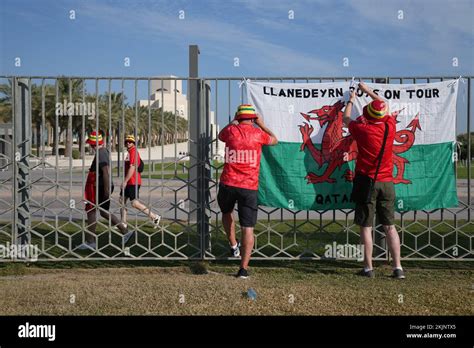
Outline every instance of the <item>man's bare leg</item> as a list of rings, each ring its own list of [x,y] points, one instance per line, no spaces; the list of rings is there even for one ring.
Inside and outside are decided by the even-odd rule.
[[[364,266],[366,270],[371,270],[373,269],[372,260],[373,246],[372,235],[372,227],[365,227],[361,226],[360,229],[361,242],[364,246]]]
[[[97,219],[96,218],[96,213],[95,209],[92,209],[87,212],[87,223],[88,225],[85,234],[85,240],[88,244],[95,242],[94,237],[96,230]]]
[[[222,214],[222,220],[225,232],[226,232],[229,242],[230,245],[233,246],[237,245],[237,242],[235,232],[235,223],[233,215],[233,212],[229,212],[231,213]]]
[[[383,226],[384,229],[386,234],[387,242],[390,253],[392,257],[392,264],[393,268],[400,268],[401,270],[400,249],[400,241],[399,236],[394,225],[390,225],[388,226]]]
[[[128,198],[123,196],[121,197],[120,198],[120,203],[122,206],[120,211],[121,213],[121,219],[122,223],[126,225],[127,223],[127,210],[126,206]]]
[[[241,268],[242,268],[247,270],[254,245],[254,228],[252,227],[243,227],[241,228],[242,232],[242,242],[241,251],[242,251]]]
[[[137,199],[136,199],[131,202],[133,208],[137,209],[147,215],[152,221],[156,219],[157,217],[157,215],[155,214],[148,208]]]
[[[116,216],[115,215],[108,212],[109,211],[101,210],[100,213],[101,216],[105,219],[109,220],[109,216],[111,221],[112,226],[117,226],[121,232],[125,234],[127,232],[127,228],[126,228],[124,223]]]

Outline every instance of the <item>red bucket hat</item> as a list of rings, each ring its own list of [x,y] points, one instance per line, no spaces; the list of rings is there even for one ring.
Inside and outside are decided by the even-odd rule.
[[[370,119],[375,120],[380,120],[387,116],[388,112],[388,106],[384,101],[378,100],[373,100],[373,101],[366,105],[363,109],[363,115]]]
[[[96,131],[93,131],[88,137],[87,141],[86,141],[88,144],[97,146],[98,145],[103,145],[104,141],[103,140],[102,134],[98,133],[100,134],[97,135]]]

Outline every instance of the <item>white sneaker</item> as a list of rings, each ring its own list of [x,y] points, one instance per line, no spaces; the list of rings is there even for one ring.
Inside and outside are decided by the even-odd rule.
[[[153,221],[154,227],[155,229],[159,227],[159,222],[160,224],[161,217],[160,215],[156,215],[156,217]]]
[[[79,250],[95,250],[96,248],[96,243],[94,242],[90,243],[86,242],[84,243],[83,243],[76,248]]]
[[[234,257],[239,257],[240,255],[240,249],[241,245],[239,241],[237,239],[237,243],[234,248],[233,246],[232,248],[232,246],[230,247],[231,251],[231,255]]]

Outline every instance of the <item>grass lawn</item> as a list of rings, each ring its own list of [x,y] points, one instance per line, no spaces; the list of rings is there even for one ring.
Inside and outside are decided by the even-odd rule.
[[[23,264],[0,264],[0,315],[244,315],[473,315],[474,302],[473,291],[474,268],[470,262],[405,262],[407,280],[396,280],[389,278],[390,268],[385,262],[376,264],[376,278],[371,279],[355,276],[361,263],[344,261],[296,261],[292,262],[252,262],[250,279],[237,279],[233,276],[238,266],[235,262],[203,263],[194,262],[141,264],[121,262],[35,264],[28,267]],[[254,302],[243,295],[250,288],[256,289],[257,298]]]
[[[463,166],[458,164],[457,169],[457,178],[460,179],[467,179],[467,166]],[[474,178],[474,164],[471,163],[471,179]]]

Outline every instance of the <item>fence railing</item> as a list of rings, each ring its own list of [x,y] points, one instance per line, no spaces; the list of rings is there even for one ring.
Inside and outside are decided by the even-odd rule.
[[[199,78],[192,73],[188,78],[170,77],[49,77],[45,76],[17,77],[0,77],[2,88],[0,115],[3,124],[0,128],[0,243],[3,247],[3,261],[11,261],[13,246],[34,245],[39,260],[122,260],[177,259],[229,259],[228,247],[216,198],[219,179],[222,169],[223,144],[217,141],[218,121],[230,118],[237,105],[246,100],[240,84],[241,78]],[[327,246],[335,242],[341,244],[359,244],[359,230],[353,223],[353,210],[300,211],[259,206],[253,259],[324,259]],[[403,259],[458,260],[474,260],[474,230],[472,192],[471,136],[467,136],[467,157],[463,165],[459,164],[457,185],[459,204],[458,208],[396,213],[396,226],[400,234]],[[154,212],[163,217],[157,229],[147,216],[128,204],[127,209],[128,230],[136,232],[128,244],[122,246],[122,232],[113,225],[112,218],[98,217],[94,235],[95,247],[89,250],[78,249],[92,227],[85,210],[84,192],[87,176],[93,157],[84,141],[85,133],[103,130],[111,160],[110,182],[116,186],[110,197],[110,212],[119,218],[124,206],[119,197],[120,186],[125,174],[123,168],[125,156],[124,140],[127,134],[135,134],[140,154],[146,165],[143,173],[139,199]],[[467,97],[458,98],[458,128],[471,132],[470,87],[473,80],[470,76],[464,86]],[[250,78],[254,80],[308,82],[349,80],[353,78],[276,77],[272,78]],[[379,225],[374,231],[375,240],[374,259],[385,259],[389,257]],[[389,77],[386,82],[391,83],[439,81],[451,77]],[[375,78],[360,78],[366,81],[375,81]],[[14,260],[26,260],[18,255]]]

